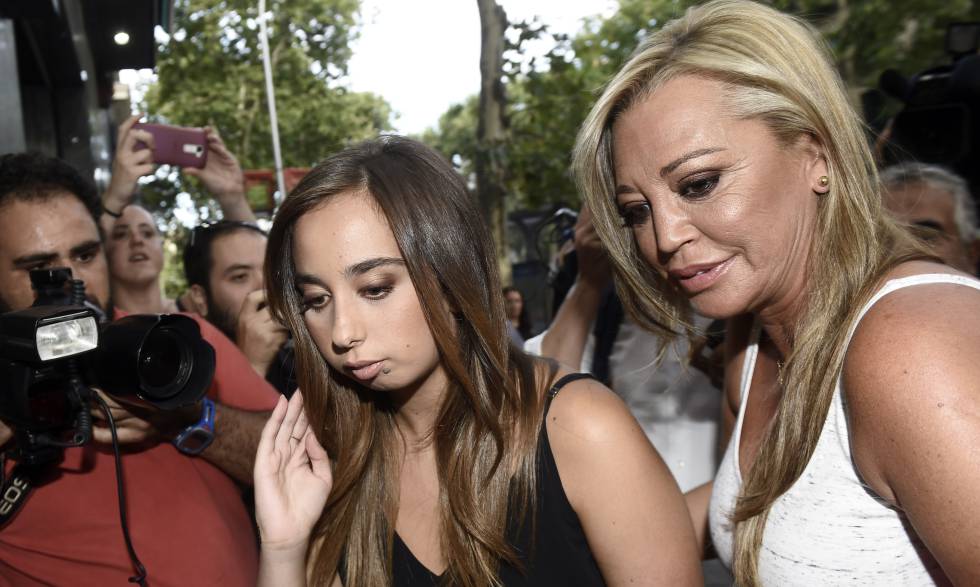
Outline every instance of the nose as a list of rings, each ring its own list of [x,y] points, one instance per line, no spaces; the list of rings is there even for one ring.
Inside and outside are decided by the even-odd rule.
[[[365,335],[365,329],[354,300],[348,299],[337,299],[341,296],[335,296],[331,302],[333,314],[332,318],[331,341],[335,351],[340,354],[350,351],[364,341]]]
[[[660,201],[652,203],[653,227],[657,244],[658,256],[661,262],[664,262],[686,244],[694,240],[698,232],[689,214],[682,206],[668,198],[664,198]]]

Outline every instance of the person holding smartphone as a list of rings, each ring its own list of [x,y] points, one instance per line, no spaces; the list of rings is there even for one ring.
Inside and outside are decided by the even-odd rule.
[[[159,278],[163,267],[163,239],[150,212],[134,202],[138,180],[155,172],[157,163],[165,160],[156,156],[156,136],[146,129],[136,126],[140,117],[139,113],[130,117],[119,128],[111,182],[102,198],[103,214],[100,220],[106,239],[113,300],[117,307],[130,313],[164,313],[178,311],[178,303],[163,296]],[[245,197],[243,174],[237,159],[227,148],[216,130],[205,126],[204,131],[208,150],[206,162],[202,168],[185,167],[181,170],[186,174],[200,179],[204,186],[219,204],[226,219],[238,221],[255,222],[255,217]]]

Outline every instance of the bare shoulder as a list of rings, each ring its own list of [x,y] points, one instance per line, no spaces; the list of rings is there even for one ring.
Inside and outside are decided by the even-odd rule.
[[[591,379],[580,379],[566,384],[552,401],[545,424],[561,483],[569,502],[580,520],[590,547],[604,576],[610,584],[677,585],[702,585],[693,528],[682,496],[668,469],[623,401],[603,384]]]
[[[844,365],[846,382],[862,388],[877,389],[881,377],[900,377],[914,374],[933,365],[954,363],[969,357],[977,357],[977,348],[972,346],[980,335],[980,291],[968,283],[980,285],[978,281],[942,266],[922,263],[940,269],[929,273],[943,273],[954,277],[959,281],[923,283],[900,288],[884,295],[869,309],[856,328],[848,349]],[[900,276],[913,278],[916,274]]]
[[[941,282],[914,285],[891,291],[871,307],[856,328],[845,357],[843,375],[855,460],[868,482],[886,498],[894,498],[889,480],[889,467],[901,467],[920,432],[923,440],[930,438],[942,443],[943,430],[950,430],[947,419],[958,410],[980,410],[980,294],[980,290],[958,283]],[[924,273],[944,273],[969,278],[943,266],[919,262],[913,272],[903,265],[896,277],[909,277]]]
[[[583,378],[566,383],[552,400],[546,423],[549,436],[554,440],[555,436],[572,435],[578,439],[590,442],[607,442],[616,438],[627,429],[634,427],[639,431],[639,427],[629,410],[620,398],[606,386],[592,378]],[[560,378],[567,373],[559,372],[556,378]]]
[[[633,415],[620,397],[603,384],[590,377],[567,382],[552,400],[545,417],[545,430],[567,495],[574,508],[582,504],[596,481],[594,476],[597,471],[616,463],[631,467],[643,463],[658,475],[671,476]],[[568,373],[560,371],[556,376],[556,381]]]

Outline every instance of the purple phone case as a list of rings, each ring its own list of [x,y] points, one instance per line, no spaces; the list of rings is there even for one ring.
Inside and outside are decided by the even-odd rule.
[[[190,167],[203,168],[206,164],[208,152],[206,134],[203,128],[181,127],[157,124],[137,123],[133,127],[149,132],[153,135],[155,144],[154,155],[154,162],[160,164],[168,164],[183,167]],[[138,150],[148,146],[139,140],[134,147]]]

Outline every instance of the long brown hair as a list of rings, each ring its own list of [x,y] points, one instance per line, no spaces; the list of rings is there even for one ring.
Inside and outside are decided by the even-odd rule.
[[[757,563],[767,516],[772,505],[802,474],[816,446],[842,367],[848,328],[885,273],[903,261],[929,256],[918,243],[883,212],[876,169],[859,118],[848,101],[844,86],[819,35],[805,22],[758,3],[744,0],[716,0],[693,8],[646,39],[607,86],[580,131],[574,156],[577,179],[595,218],[596,229],[612,258],[618,289],[628,311],[642,325],[668,338],[696,334],[688,319],[690,305],[684,296],[647,264],[641,261],[631,232],[623,227],[615,206],[615,184],[611,129],[616,119],[669,80],[682,75],[697,75],[722,82],[733,116],[761,120],[784,146],[810,135],[820,146],[829,171],[829,192],[819,198],[814,240],[808,255],[807,308],[792,332],[792,350],[784,367],[785,385],[780,404],[743,484],[733,516],[735,527],[734,573],[740,586],[757,584]]]
[[[495,584],[500,561],[521,565],[506,537],[508,514],[522,520],[533,496],[537,436],[541,423],[541,390],[538,382],[548,380],[533,361],[509,343],[496,263],[488,230],[462,180],[443,158],[419,142],[388,135],[344,150],[315,167],[283,202],[270,232],[265,268],[272,314],[289,327],[295,340],[298,383],[303,390],[309,422],[335,464],[333,489],[311,540],[311,567],[314,583],[329,583],[343,557],[345,587],[390,584],[392,545],[399,487],[396,443],[402,441],[395,428],[393,408],[384,394],[373,392],[334,375],[317,348],[301,314],[301,299],[295,284],[294,231],[297,220],[339,194],[363,191],[372,197],[394,234],[450,382],[429,440],[434,443],[439,477],[443,552],[449,565],[443,582],[468,586]]]

